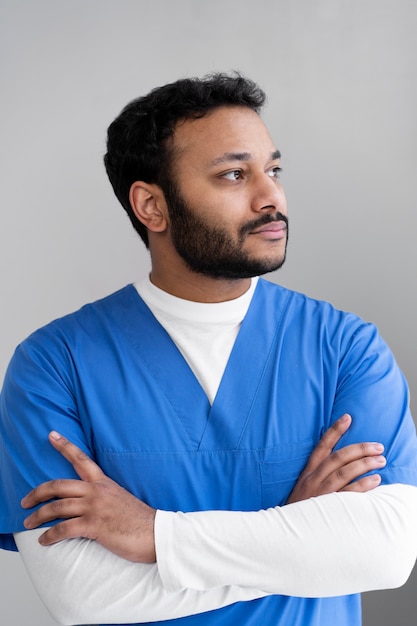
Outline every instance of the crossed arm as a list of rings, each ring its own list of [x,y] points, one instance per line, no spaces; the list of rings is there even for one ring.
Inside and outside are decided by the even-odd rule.
[[[66,519],[46,531],[39,537],[39,542],[46,546],[68,538],[82,537],[94,540],[118,556],[134,562],[151,563],[156,561],[154,530],[156,510],[141,501],[104,474],[98,465],[77,447],[56,432],[51,432],[50,442],[73,466],[81,480],[55,480],[44,483],[33,490],[22,500],[22,507],[29,509],[41,503],[46,503],[26,519],[25,526],[29,530],[60,518]],[[289,497],[287,504],[338,491],[366,492],[380,484],[380,475],[374,474],[357,480],[361,475],[384,466],[383,446],[378,443],[365,443],[353,444],[333,453],[333,448],[350,426],[351,418],[346,414],[329,428],[315,449]]]
[[[350,416],[344,416],[329,429],[313,452],[288,501],[289,506],[251,513],[217,511],[184,515],[154,510],[107,477],[93,461],[65,438],[51,434],[50,442],[73,465],[81,480],[61,480],[44,483],[27,495],[21,504],[27,509],[45,503],[27,518],[24,526],[32,532],[16,534],[16,540],[40,594],[49,606],[58,604],[59,612],[66,603],[58,602],[45,574],[39,579],[40,563],[56,569],[48,575],[56,579],[63,559],[71,563],[70,575],[81,600],[76,603],[82,613],[59,616],[63,623],[118,621],[156,621],[209,610],[241,600],[247,600],[271,593],[317,596],[335,595],[402,584],[413,566],[416,546],[409,544],[417,518],[417,488],[399,485],[374,489],[381,482],[378,475],[359,477],[386,465],[381,446],[375,443],[354,444],[333,452],[334,447],[351,423]],[[92,572],[106,570],[100,599],[92,590]],[[192,566],[196,544],[204,567],[203,573]],[[65,520],[46,530],[33,530],[58,518]],[[228,566],[224,561],[223,543],[228,546]],[[322,576],[310,575],[319,567]],[[67,579],[64,586],[73,600]],[[294,562],[294,548],[301,557]],[[78,538],[75,543],[63,540]],[[177,553],[177,543],[183,546]]]

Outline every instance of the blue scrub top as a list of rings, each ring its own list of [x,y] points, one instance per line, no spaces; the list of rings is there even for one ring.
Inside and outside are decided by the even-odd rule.
[[[37,331],[18,347],[7,372],[0,404],[0,546],[15,550],[12,533],[23,529],[24,512],[19,501],[29,490],[48,479],[76,477],[71,466],[47,443],[48,432],[55,429],[85,450],[110,477],[156,509],[190,511],[213,509],[252,511],[284,504],[309,456],[325,430],[346,411],[352,415],[353,425],[338,445],[364,441],[380,441],[385,445],[387,464],[381,472],[384,484],[397,482],[417,485],[417,448],[414,424],[409,412],[407,385],[391,354],[374,327],[355,316],[260,279],[212,406],[180,352],[131,285]],[[163,622],[169,624],[205,625],[324,626],[337,620],[338,626],[360,625],[360,602],[358,596],[318,599],[272,596],[195,616]]]

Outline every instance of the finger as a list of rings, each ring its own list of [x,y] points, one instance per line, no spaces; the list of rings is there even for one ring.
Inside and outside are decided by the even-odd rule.
[[[330,456],[334,448],[341,438],[347,431],[351,425],[352,419],[349,414],[344,414],[326,431],[311,454],[304,471],[308,473],[315,471],[323,462],[327,458]]]
[[[363,476],[371,471],[382,469],[386,464],[386,459],[382,456],[367,456],[340,467],[321,482],[321,488],[325,493],[340,491],[362,476]]]
[[[46,523],[59,519],[63,519],[80,517],[86,513],[86,502],[84,499],[76,498],[69,498],[67,499],[54,501],[43,506],[37,510],[25,519],[24,523],[25,529],[34,529]]]
[[[71,479],[55,479],[41,484],[26,495],[21,502],[22,507],[26,509],[32,508],[41,503],[56,498],[61,498],[80,497],[85,495],[86,485],[81,480]]]
[[[336,475],[343,479],[347,476],[351,479],[346,482],[353,480],[359,476],[377,467],[382,467],[385,463],[385,459],[382,455],[384,448],[382,444],[371,442],[364,442],[356,444],[351,444],[334,452],[324,460],[314,473],[314,480],[317,482],[324,482],[329,478]],[[353,471],[357,471],[357,475],[353,475]]]
[[[88,482],[92,482],[100,480],[104,475],[100,467],[77,446],[55,431],[52,431],[49,435],[49,440],[53,447],[63,455],[71,464],[81,479]]]
[[[71,518],[73,519],[66,520],[50,528],[41,535],[38,540],[41,545],[46,546],[53,544],[66,539],[85,537],[90,538],[85,533],[85,528],[83,523],[80,518]]]
[[[350,492],[365,493],[375,488],[380,485],[382,480],[380,474],[372,474],[352,483],[339,491]]]

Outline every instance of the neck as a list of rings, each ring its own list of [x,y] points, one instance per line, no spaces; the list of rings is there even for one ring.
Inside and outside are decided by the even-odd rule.
[[[189,271],[186,275],[172,271],[161,274],[153,267],[149,278],[153,284],[164,291],[179,298],[196,302],[209,303],[216,303],[232,300],[242,295],[249,289],[251,282],[251,278],[233,280],[213,278],[209,277]]]
[[[177,253],[168,237],[150,237],[151,272],[150,279],[153,284],[167,293],[186,300],[205,303],[216,303],[232,300],[242,295],[250,288],[251,278],[239,279],[213,278],[196,272],[190,269],[183,259]]]

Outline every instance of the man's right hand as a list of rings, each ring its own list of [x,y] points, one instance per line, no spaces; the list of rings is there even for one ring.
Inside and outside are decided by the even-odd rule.
[[[99,466],[78,447],[56,432],[49,434],[49,443],[71,463],[81,480],[65,479],[48,481],[33,489],[22,501],[23,508],[29,509],[41,504],[43,505],[26,518],[24,525],[29,530],[61,518],[64,520],[45,531],[39,538],[39,543],[47,546],[66,539],[80,537],[93,539],[118,556],[134,562],[151,563],[156,561],[154,534],[154,522],[156,511],[105,475]]]
[[[287,504],[330,493],[341,491],[366,492],[378,486],[382,479],[377,473],[359,478],[370,471],[381,469],[386,465],[386,459],[382,455],[384,448],[382,444],[373,442],[368,442],[352,444],[335,451],[334,448],[340,439],[350,427],[352,420],[349,414],[345,414],[334,423],[325,433],[313,451],[306,465],[288,499]]]

